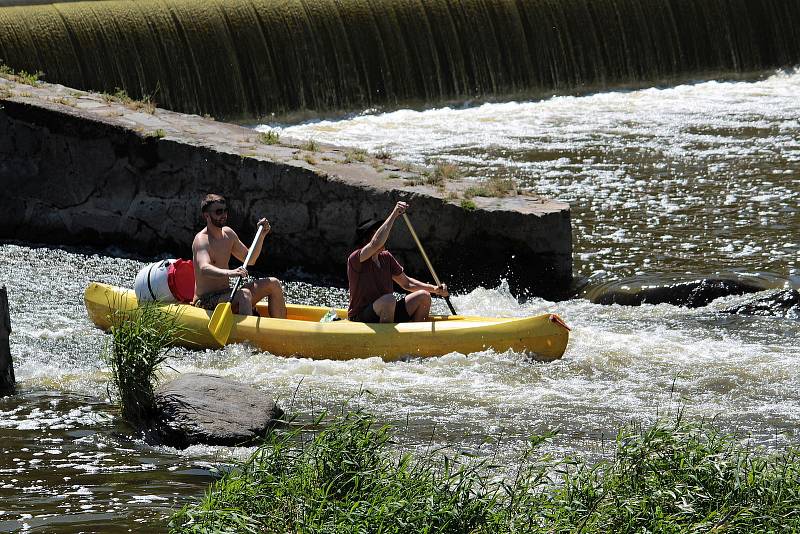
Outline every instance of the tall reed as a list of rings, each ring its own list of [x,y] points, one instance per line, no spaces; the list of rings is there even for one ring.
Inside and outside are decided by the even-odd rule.
[[[104,359],[109,366],[112,374],[112,384],[120,406],[122,417],[133,425],[138,425],[150,419],[156,413],[155,390],[160,373],[159,369],[166,359],[169,349],[185,330],[179,325],[177,316],[167,313],[155,304],[147,303],[134,310],[116,310],[112,312],[111,321],[112,344],[104,352]]]
[[[646,429],[625,428],[618,433],[614,459],[593,463],[575,457],[558,460],[537,453],[539,446],[553,435],[535,437],[512,471],[489,461],[429,454],[398,453],[393,447],[389,427],[376,427],[372,416],[353,412],[332,422],[327,428],[308,437],[298,431],[271,437],[251,458],[215,483],[200,503],[184,507],[171,518],[170,527],[173,533],[204,532],[384,532],[388,533],[433,532],[473,533],[604,532],[796,532],[800,527],[800,460],[794,450],[775,455],[751,448],[703,424],[686,423],[680,417],[670,423],[661,421]]]

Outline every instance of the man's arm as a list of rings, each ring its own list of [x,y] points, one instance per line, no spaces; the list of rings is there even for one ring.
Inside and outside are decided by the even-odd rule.
[[[405,212],[408,206],[405,202],[398,202],[393,210],[376,232],[368,244],[363,247],[359,255],[359,261],[362,262],[366,261],[376,254],[380,248],[384,246],[389,236],[392,227],[396,219]]]
[[[449,295],[446,284],[438,286],[422,282],[413,278],[409,277],[403,272],[392,277],[393,281],[399,285],[403,289],[408,292],[413,292],[419,290],[424,290],[430,293],[445,297]]]
[[[247,274],[245,270],[241,268],[235,269],[223,269],[216,266],[211,262],[208,246],[208,241],[196,238],[192,245],[193,255],[193,261],[201,273],[205,276],[217,278],[229,278],[239,276],[243,276]]]
[[[262,226],[264,229],[255,245],[254,251],[250,261],[249,265],[254,265],[262,249],[264,239],[271,229],[269,221],[265,218],[263,218],[258,221],[258,226]],[[249,248],[241,241],[236,233],[232,229],[228,228],[232,235],[233,240],[232,255],[234,256],[242,262],[246,259]]]

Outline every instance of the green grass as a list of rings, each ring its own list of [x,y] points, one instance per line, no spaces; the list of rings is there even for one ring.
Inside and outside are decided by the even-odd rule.
[[[59,104],[68,106],[72,107],[76,107],[77,102],[73,99],[67,97],[61,96],[60,97],[56,97],[52,99],[52,101]]]
[[[436,165],[433,171],[425,177],[425,183],[436,187],[443,188],[448,181],[454,181],[460,179],[463,175],[463,174],[459,167],[453,164],[445,163],[441,163]]]
[[[117,102],[125,104],[132,100],[124,89],[117,88],[114,93],[108,93],[106,92],[100,93],[101,98],[106,102]]]
[[[274,145],[279,143],[280,139],[280,135],[278,131],[270,130],[266,132],[262,132],[258,133],[257,138],[258,142],[268,145]]]
[[[516,191],[516,184],[513,179],[509,178],[492,177],[487,180],[477,185],[468,187],[464,192],[465,198],[471,198],[476,196],[489,197],[501,197],[506,196]]]
[[[477,205],[476,204],[473,200],[469,199],[463,199],[460,203],[461,208],[466,210],[469,211],[473,211],[477,209]]]
[[[42,71],[37,71],[33,73],[29,73],[24,70],[16,71],[0,61],[0,76],[13,81],[33,86],[38,86],[44,74]]]
[[[114,93],[99,93],[105,102],[114,102],[122,104],[128,108],[135,111],[142,111],[150,114],[154,114],[157,107],[152,95],[143,95],[142,99],[134,99],[130,97],[124,89],[117,88]]]
[[[301,145],[301,149],[311,152],[315,152],[319,150],[319,146],[318,142],[313,139],[310,139]]]
[[[364,162],[367,156],[367,151],[363,149],[354,149],[348,150],[345,154],[345,163],[360,162]]]
[[[376,151],[374,155],[376,159],[383,160],[388,160],[392,158],[392,153],[385,147],[381,147]]]
[[[649,532],[796,532],[800,527],[800,459],[794,450],[772,453],[743,445],[736,439],[702,423],[687,423],[679,417],[670,422],[661,421],[647,428],[625,428],[618,433],[614,458],[594,464],[576,457],[557,460],[536,450],[555,434],[533,437],[527,450],[509,468],[493,464],[490,459],[455,458],[429,453],[416,456],[395,450],[390,428],[376,425],[372,416],[354,412],[334,420],[327,428],[308,435],[299,430],[271,437],[251,458],[214,483],[202,501],[179,510],[170,520],[171,532],[300,532],[309,533],[360,532],[515,533],[598,532],[632,533]]]
[[[152,417],[156,413],[155,390],[159,376],[159,368],[163,364],[172,345],[184,332],[175,315],[166,313],[154,304],[146,304],[135,310],[128,312],[118,310],[112,313],[111,320],[112,326],[110,330],[112,337],[111,346],[104,351],[103,358],[111,370],[113,391],[119,405],[123,419],[136,426]]]

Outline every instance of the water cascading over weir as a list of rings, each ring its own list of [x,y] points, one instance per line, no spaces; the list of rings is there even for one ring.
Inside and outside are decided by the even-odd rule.
[[[230,118],[259,117],[299,110],[338,110],[508,96],[553,94],[678,79],[702,74],[741,73],[792,66],[800,63],[800,2],[791,0],[162,0],[106,1],[0,7],[0,59],[15,70],[44,71],[45,80],[83,89],[112,92],[121,87],[131,96],[153,95],[161,107]]]

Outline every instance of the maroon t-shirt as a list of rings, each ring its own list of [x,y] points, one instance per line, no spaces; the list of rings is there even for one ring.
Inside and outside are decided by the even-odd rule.
[[[394,289],[392,277],[403,273],[403,268],[389,252],[385,250],[378,253],[379,267],[372,258],[364,262],[358,261],[361,249],[357,249],[348,257],[347,272],[349,287],[350,299],[348,311],[348,319],[353,320],[366,307],[385,294],[392,294]]]

